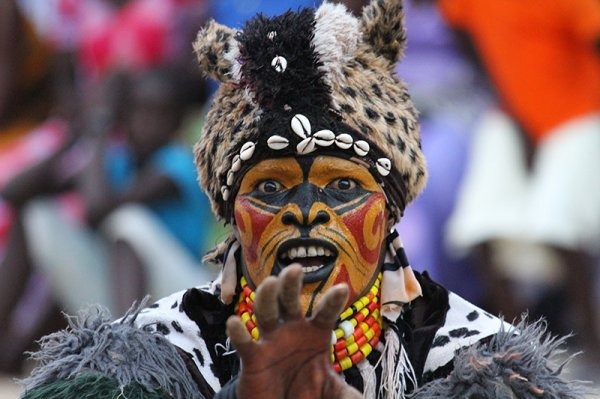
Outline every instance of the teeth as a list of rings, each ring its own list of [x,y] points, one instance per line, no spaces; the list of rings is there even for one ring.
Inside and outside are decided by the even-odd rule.
[[[321,265],[317,266],[303,267],[303,271],[306,273],[313,272],[318,270],[322,268],[323,266],[324,265]]]
[[[286,258],[293,260],[297,258],[301,258],[321,256],[331,256],[334,254],[330,250],[323,247],[311,246],[306,247],[301,246],[290,249],[284,253],[281,254],[281,258],[285,259]]]

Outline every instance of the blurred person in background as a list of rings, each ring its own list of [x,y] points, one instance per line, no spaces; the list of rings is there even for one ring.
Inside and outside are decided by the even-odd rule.
[[[110,129],[115,122],[117,105],[105,102],[103,97],[107,87],[119,86],[120,81],[112,78],[122,69],[134,74],[162,63],[184,65],[184,73],[199,78],[198,68],[191,68],[192,54],[189,42],[207,14],[204,0],[165,1],[52,0],[45,2],[22,0],[11,0],[1,4],[0,53],[0,190],[0,369],[17,372],[23,358],[22,352],[34,339],[64,323],[58,315],[55,297],[59,299],[63,308],[79,307],[83,304],[64,303],[65,295],[61,284],[49,284],[47,275],[38,271],[31,252],[31,231],[26,233],[25,216],[42,203],[60,215],[57,226],[50,226],[50,231],[61,228],[64,221],[76,224],[84,221],[84,206],[80,193],[73,189],[76,176],[90,160],[98,135]],[[75,288],[88,293],[91,302],[106,299],[94,285]],[[204,92],[201,84],[196,84],[194,101],[203,101]],[[208,234],[212,228],[213,218],[209,216],[203,226]],[[207,238],[196,251],[214,244],[214,238]],[[207,200],[202,197],[197,207],[208,207]],[[31,201],[40,198],[36,206],[30,206]]]
[[[411,91],[413,100],[420,114],[423,152],[428,160],[429,178],[423,193],[411,204],[411,209],[397,226],[406,246],[411,248],[411,259],[418,270],[427,270],[433,278],[464,297],[476,303],[480,301],[482,294],[481,285],[469,258],[451,256],[444,242],[444,227],[455,205],[457,192],[463,175],[472,127],[490,101],[490,94],[484,76],[461,51],[461,43],[456,40],[451,30],[446,24],[433,0],[414,0],[404,2],[408,40],[405,59],[396,67],[397,74],[402,77]]]
[[[594,305],[594,287],[597,271],[594,261],[600,247],[600,98],[600,3],[595,0],[510,1],[478,0],[441,0],[439,4],[446,20],[472,44],[472,53],[489,78],[497,95],[498,104],[485,115],[474,133],[469,168],[461,191],[457,208],[448,226],[448,240],[456,250],[471,251],[478,255],[488,297],[488,308],[502,312],[510,320],[529,307],[534,314],[538,305],[547,307],[551,328],[574,331],[589,354],[600,359],[600,337],[598,327],[598,310]],[[565,291],[553,303],[546,303],[555,293]]]
[[[0,3],[0,371],[17,371],[22,352],[33,339],[63,323],[48,323],[56,320],[57,310],[48,283],[41,274],[34,271],[28,249],[22,212],[30,200],[41,195],[53,194],[64,189],[66,181],[54,174],[55,170],[49,167],[54,161],[70,144],[72,140],[67,121],[61,118],[54,88],[54,55],[49,45],[42,37],[14,0],[7,0]]]
[[[98,302],[120,312],[125,310],[133,300],[147,293],[158,296],[185,286],[191,281],[204,281],[212,276],[210,271],[201,265],[200,256],[203,252],[203,234],[211,220],[207,200],[197,186],[191,147],[179,142],[178,133],[187,108],[188,83],[178,68],[164,67],[126,76],[106,92],[107,100],[119,109],[113,128],[97,137],[91,161],[78,179],[86,214],[86,223],[64,217],[45,201],[34,203],[27,211],[27,228],[33,259],[49,276],[66,309],[74,309],[86,303]]]

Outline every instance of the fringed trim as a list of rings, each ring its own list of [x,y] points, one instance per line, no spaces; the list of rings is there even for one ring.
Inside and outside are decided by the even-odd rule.
[[[571,360],[572,356],[565,361],[558,361],[566,350],[564,349],[566,337],[561,338],[551,337],[546,331],[545,322],[539,321],[529,325],[523,320],[516,328],[517,334],[514,329],[509,331],[503,329],[487,343],[472,346],[459,352],[454,360],[454,369],[447,378],[433,380],[415,392],[414,399],[436,399],[465,397],[490,398],[544,398],[583,399],[587,393],[581,381],[567,381],[560,376],[564,366]]]
[[[382,350],[381,356],[375,367],[382,366],[381,383],[377,395],[378,398],[392,399],[404,399],[408,381],[413,387],[417,387],[417,378],[407,353],[400,340],[398,333],[392,326],[388,326],[385,331],[385,344]],[[375,396],[370,397],[375,399]]]
[[[40,341],[41,350],[30,354],[32,359],[40,364],[29,377],[21,381],[27,391],[46,385],[58,380],[67,380],[90,372],[114,378],[122,388],[135,382],[150,392],[164,391],[177,399],[202,398],[175,347],[159,334],[150,333],[134,327],[133,323],[146,301],[145,299],[140,305],[135,304],[119,322],[111,323],[111,317],[107,310],[98,306],[92,307],[78,313],[78,317],[68,317],[69,328],[44,337]]]
[[[366,399],[372,399],[376,398],[377,378],[375,371],[375,367],[369,363],[368,359],[363,359],[363,361],[359,362],[357,366],[363,380],[363,397]]]

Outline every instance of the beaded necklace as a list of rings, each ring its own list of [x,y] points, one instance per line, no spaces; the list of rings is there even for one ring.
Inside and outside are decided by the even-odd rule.
[[[338,373],[348,369],[368,356],[379,342],[382,326],[382,318],[380,314],[379,291],[381,280],[381,274],[379,274],[374,284],[367,294],[358,299],[342,312],[336,324],[337,326],[332,332],[332,345],[331,354],[334,370]],[[253,310],[255,294],[248,284],[246,279],[242,275],[241,282],[242,290],[236,308],[236,313],[241,319],[254,340],[258,340],[260,336]]]

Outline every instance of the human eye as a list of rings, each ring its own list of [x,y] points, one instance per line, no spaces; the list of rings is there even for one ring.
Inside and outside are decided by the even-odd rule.
[[[338,190],[351,190],[357,187],[358,185],[356,181],[352,179],[348,178],[338,178],[336,179],[331,181],[326,187]]]
[[[279,182],[275,180],[265,180],[257,184],[256,189],[258,191],[262,193],[275,193],[280,191],[283,189],[283,185]]]

